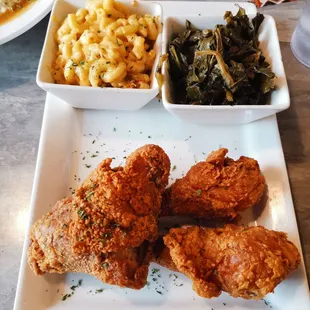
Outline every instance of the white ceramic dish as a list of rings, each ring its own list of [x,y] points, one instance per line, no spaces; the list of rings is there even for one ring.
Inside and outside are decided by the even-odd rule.
[[[37,0],[34,4],[29,6],[29,8],[20,14],[19,14],[14,18],[10,21],[0,26],[0,45],[5,43],[13,39],[27,31],[35,25],[45,17],[51,10],[54,0]]]
[[[135,110],[139,109],[155,97],[158,93],[158,85],[154,76],[161,48],[161,33],[159,34],[155,43],[154,48],[157,54],[152,73],[152,81],[150,89],[129,89],[107,88],[54,84],[50,68],[55,59],[57,47],[55,41],[55,33],[58,29],[63,21],[69,13],[74,13],[80,8],[85,7],[86,0],[57,0],[53,7],[45,41],[41,56],[37,74],[37,84],[46,91],[51,93],[77,108],[98,109],[131,110]],[[132,1],[121,1],[129,5],[133,13],[145,13],[162,18],[162,9],[159,3],[152,2],[140,2],[135,6],[131,6]]]
[[[171,113],[186,122],[201,124],[234,124],[247,123],[276,113],[286,109],[290,106],[289,92],[283,65],[275,21],[271,16],[265,15],[265,19],[262,24],[259,31],[260,48],[271,65],[273,72],[277,75],[276,84],[277,89],[273,91],[268,105],[245,106],[198,106],[173,104],[172,91],[172,87],[169,78],[167,63],[164,64],[163,71],[166,77],[166,81],[163,86],[162,93],[164,107]],[[193,26],[199,29],[213,29],[218,24],[224,24],[223,17],[226,9],[223,9],[220,15],[207,17],[203,16],[188,14],[181,16],[164,18],[163,39],[164,53],[167,53],[167,48],[173,34],[184,31],[186,19],[192,22]]]
[[[75,188],[104,157],[116,157],[112,164],[116,166],[124,161],[124,157],[138,147],[148,143],[156,143],[165,149],[176,169],[171,172],[170,182],[181,176],[197,161],[203,160],[207,153],[222,146],[229,148],[229,156],[235,158],[244,155],[256,158],[259,162],[268,185],[268,195],[260,209],[256,207],[243,214],[243,222],[252,225],[262,225],[267,228],[286,232],[289,238],[301,250],[297,227],[282,148],[275,115],[249,124],[237,126],[199,126],[191,124],[185,124],[165,111],[164,107],[155,100],[145,107],[134,113],[119,111],[100,111],[75,109],[48,93],[45,109],[30,211],[30,219],[24,218],[30,225],[44,214],[50,211],[56,201],[69,194],[69,187]],[[150,285],[139,291],[124,289],[104,284],[89,275],[77,274],[35,276],[28,266],[26,254],[29,240],[27,235],[24,247],[14,309],[19,310],[68,309],[72,310],[101,309],[117,310],[121,309],[136,310],[156,309],[169,310],[173,309],[218,310],[232,309],[237,310],[253,309],[258,310],[276,309],[281,310],[309,310],[310,301],[305,269],[302,263],[297,271],[277,287],[274,294],[269,294],[264,301],[250,301],[232,298],[224,293],[219,297],[209,300],[198,297],[192,289],[191,281],[178,273],[178,280],[174,282],[169,269],[161,268],[158,283],[152,281],[153,275],[149,277]],[[84,280],[82,286],[78,288],[73,296],[65,301],[60,301],[63,295],[70,292],[70,286],[77,283],[78,279]],[[105,290],[101,293],[94,292],[101,288]],[[90,169],[86,168],[85,164],[91,165]],[[90,157],[95,153],[99,157]],[[156,289],[164,294],[157,293]]]

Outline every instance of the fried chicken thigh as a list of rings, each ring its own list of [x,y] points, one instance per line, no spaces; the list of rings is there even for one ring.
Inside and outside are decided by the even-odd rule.
[[[265,180],[260,171],[257,161],[251,158],[242,156],[236,161],[225,156],[229,150],[222,148],[212,152],[207,158],[205,162],[200,162],[193,166],[183,178],[178,180],[167,190],[161,212],[161,216],[170,215],[183,215],[206,219],[211,219],[215,218],[224,219],[232,219],[236,217],[239,212],[251,207],[259,202],[263,194],[265,186]]]
[[[28,262],[33,271],[37,274],[43,274],[47,272],[63,273],[68,272],[82,272],[94,275],[102,281],[124,287],[139,289],[145,285],[150,257],[150,249],[148,242],[157,239],[157,218],[160,210],[161,200],[161,194],[167,185],[170,166],[170,160],[163,150],[155,145],[148,145],[137,150],[128,158],[125,167],[110,168],[112,159],[104,159],[76,191],[74,195],[57,202],[50,213],[46,214],[33,225],[30,234],[30,245],[28,251]]]
[[[165,247],[155,261],[166,267],[183,273],[193,281],[193,289],[201,296],[207,298],[217,297],[224,291],[235,297],[241,297],[247,299],[260,299],[274,290],[277,285],[286,278],[289,273],[297,268],[301,258],[296,246],[288,240],[285,233],[268,230],[263,227],[248,227],[232,225],[228,225],[223,228],[204,228],[196,226],[171,229],[164,238]]]

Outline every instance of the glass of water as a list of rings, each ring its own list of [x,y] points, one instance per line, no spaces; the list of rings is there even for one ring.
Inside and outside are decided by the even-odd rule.
[[[295,56],[301,63],[310,68],[310,1],[308,1],[301,15],[298,23],[291,39],[291,47],[292,51]]]

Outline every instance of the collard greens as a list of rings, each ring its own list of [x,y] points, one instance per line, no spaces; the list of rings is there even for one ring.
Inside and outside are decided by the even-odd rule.
[[[229,11],[225,13],[224,18],[226,25],[217,25],[215,30],[200,30],[194,29],[189,21],[186,22],[186,30],[169,43],[169,72],[173,85],[173,102],[180,104],[207,105],[255,105],[266,104],[266,96],[274,87],[275,74],[271,71],[270,66],[259,48],[258,30],[264,19],[263,15],[258,13],[251,21],[246,14],[244,9],[240,8],[235,16]]]

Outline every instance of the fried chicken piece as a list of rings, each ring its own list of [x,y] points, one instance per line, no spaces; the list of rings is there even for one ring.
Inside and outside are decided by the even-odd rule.
[[[263,194],[265,186],[265,180],[260,171],[259,166],[256,160],[242,156],[236,161],[225,156],[229,150],[223,148],[212,152],[207,158],[205,162],[200,162],[194,165],[188,172],[184,178],[178,180],[169,188],[165,194],[164,202],[162,207],[161,216],[170,215],[183,215],[206,219],[220,218],[221,219],[233,219],[237,216],[238,212],[243,211],[253,206],[259,202]]]
[[[129,163],[133,159],[139,154],[143,157],[147,158],[147,165],[148,175],[150,180],[155,183],[160,192],[163,193],[168,183],[169,176],[170,172],[170,160],[166,153],[161,150],[158,146],[150,144],[139,148],[128,157],[127,162]]]
[[[183,273],[193,281],[193,289],[201,296],[207,298],[217,297],[224,291],[235,297],[241,297],[247,299],[260,299],[274,290],[277,285],[286,278],[288,274],[297,268],[301,260],[300,255],[295,245],[288,240],[285,233],[268,230],[261,226],[255,227],[248,227],[232,225],[228,225],[223,228],[204,228],[196,226],[171,229],[163,239],[166,247],[162,250],[161,255],[157,256],[156,262]]]
[[[169,158],[159,146],[149,145],[135,152],[128,160],[124,168],[120,167],[113,169],[110,166],[112,159],[106,159],[95,169],[76,191],[74,195],[57,202],[50,213],[46,214],[32,226],[30,237],[31,242],[28,251],[28,262],[33,271],[37,274],[48,272],[62,273],[67,272],[82,272],[91,274],[103,281],[112,284],[138,289],[145,285],[150,257],[150,251],[148,247],[148,242],[157,239],[157,220],[161,202],[161,190],[168,182],[168,177],[161,177],[155,185],[154,181],[160,174],[153,165],[153,158],[157,156],[159,171],[163,171],[170,163]],[[145,149],[153,153],[152,161],[150,162]],[[148,169],[152,165],[152,170]]]

